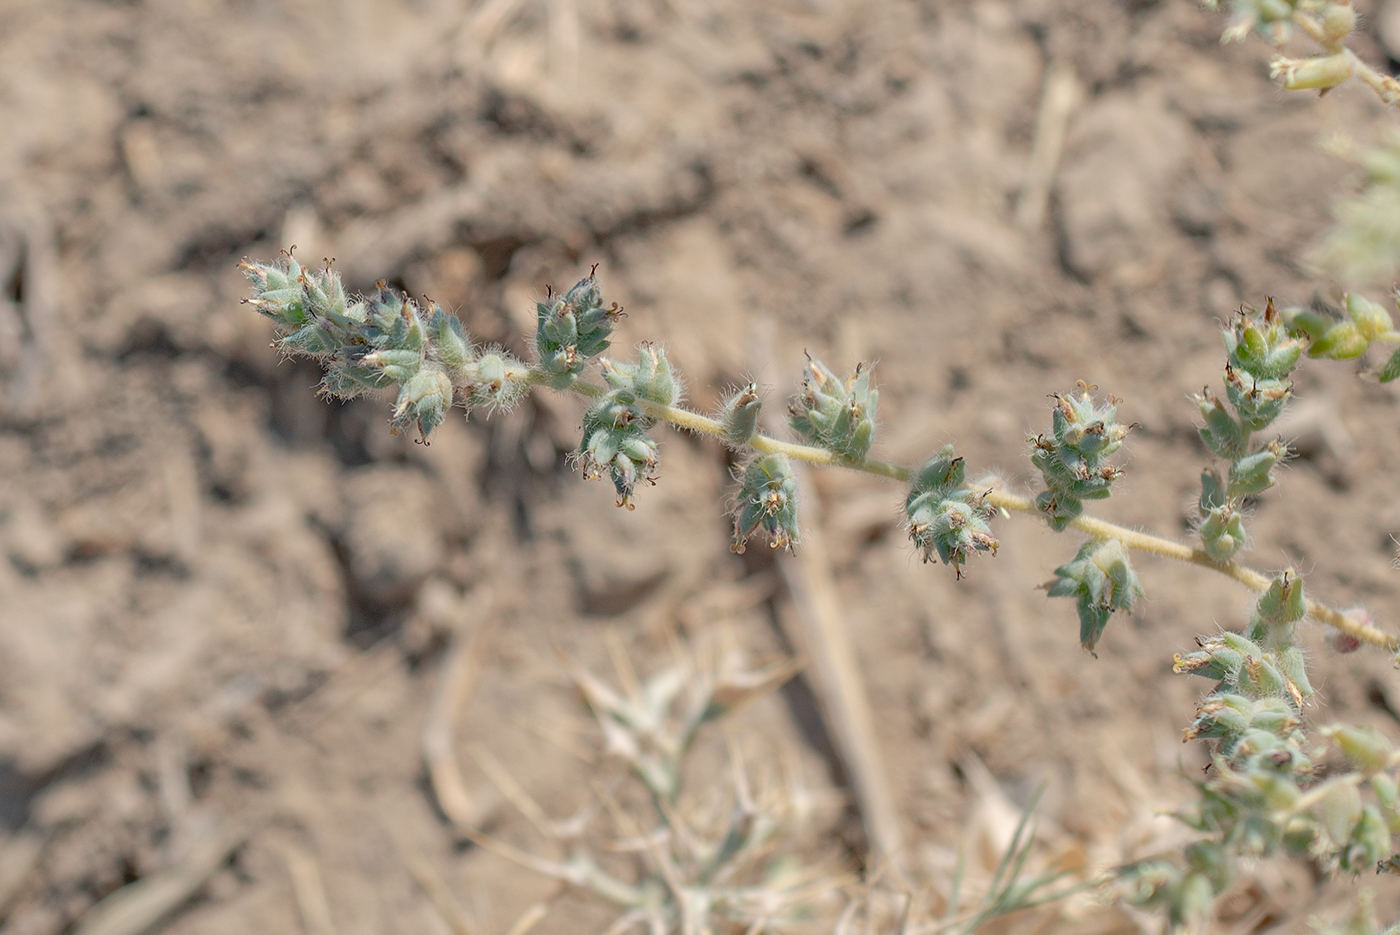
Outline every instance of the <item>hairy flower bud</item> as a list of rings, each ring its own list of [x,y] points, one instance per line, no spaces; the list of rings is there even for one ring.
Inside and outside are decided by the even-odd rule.
[[[1369,776],[1376,774],[1389,766],[1393,748],[1388,739],[1375,728],[1368,725],[1342,725],[1324,727],[1321,732],[1335,743],[1353,768]]]
[[[484,407],[490,411],[509,410],[529,389],[530,371],[524,364],[497,348],[490,348],[471,364],[466,367],[463,376],[463,389],[468,393],[468,405],[473,408]]]
[[[1284,90],[1329,89],[1343,83],[1352,76],[1354,67],[1350,56],[1344,52],[1301,59],[1294,59],[1279,55],[1274,57],[1270,66],[1270,76],[1276,80],[1281,80]]]
[[[1057,580],[1048,588],[1050,597],[1064,596],[1076,598],[1081,623],[1080,640],[1084,649],[1093,651],[1113,611],[1131,609],[1136,598],[1143,596],[1143,589],[1130,563],[1127,552],[1117,539],[1086,541],[1072,561],[1055,569]]]
[[[422,367],[402,385],[393,410],[392,426],[394,433],[411,424],[416,424],[424,441],[443,420],[453,401],[453,386],[445,371],[435,365]]]
[[[1247,544],[1247,535],[1244,527],[1242,514],[1231,505],[1211,509],[1202,520],[1200,527],[1200,534],[1203,548],[1212,560],[1223,564],[1231,560],[1238,551]]]
[[[1323,35],[1329,42],[1338,43],[1348,37],[1353,31],[1357,23],[1357,15],[1355,9],[1348,0],[1332,0],[1326,7],[1322,15],[1321,20]]]
[[[755,384],[749,383],[730,394],[723,404],[720,415],[720,421],[724,428],[726,442],[735,447],[746,445],[757,431],[762,402]]]
[[[1275,649],[1293,642],[1295,626],[1307,613],[1307,604],[1302,579],[1291,567],[1275,577],[1268,588],[1257,600],[1247,631],[1248,638],[1261,644],[1266,650]]]
[[[922,552],[925,561],[931,561],[935,554],[946,564],[952,565],[960,579],[963,565],[969,556],[981,552],[996,554],[999,542],[991,533],[989,522],[996,514],[996,509],[987,502],[985,495],[964,488],[965,465],[962,458],[955,456],[952,444],[945,446],[918,471],[905,502],[908,536]]]
[[[754,458],[739,475],[741,489],[736,502],[732,551],[743,554],[748,539],[761,529],[768,539],[770,547],[791,549],[799,538],[796,514],[796,500],[797,482],[787,458],[779,454],[766,454]]]
[[[1304,350],[1304,343],[1291,334],[1283,316],[1270,298],[1262,313],[1243,310],[1234,317],[1230,327],[1223,332],[1230,368],[1248,373],[1257,380],[1281,380],[1287,377],[1296,366]]]
[[[632,394],[635,398],[665,406],[674,406],[681,396],[680,380],[673,370],[663,348],[648,342],[638,347],[638,359],[635,364],[621,363],[607,359],[602,360],[602,376],[613,388]]]
[[[536,351],[539,356],[541,370],[549,375],[551,384],[561,388],[566,387],[583,372],[589,361],[607,349],[610,344],[608,339],[616,321],[623,314],[616,303],[604,308],[596,277],[591,273],[563,295],[549,294],[544,302],[537,303]]]
[[[1196,719],[1184,734],[1183,739],[1188,740],[1199,738],[1217,738],[1225,740],[1232,740],[1242,735],[1249,726],[1249,709],[1241,710],[1241,705],[1232,703],[1232,699],[1238,696],[1221,696],[1207,699],[1198,709]]]
[[[1281,440],[1274,440],[1261,450],[1239,458],[1230,465],[1228,491],[1232,498],[1251,496],[1262,492],[1275,485],[1276,481],[1273,475],[1273,469],[1288,457],[1288,450]]]
[[[1052,434],[1032,437],[1031,460],[1041,472],[1048,489],[1036,497],[1036,505],[1056,531],[1062,530],[1081,513],[1083,500],[1108,498],[1113,480],[1122,475],[1121,469],[1108,463],[1108,457],[1118,450],[1135,424],[1125,425],[1116,421],[1117,400],[1111,396],[1102,406],[1091,397],[1092,388],[1080,380],[1077,393],[1053,397],[1056,403],[1052,411]]]
[[[320,392],[346,399],[370,390],[399,385],[391,419],[394,431],[415,423],[425,441],[453,403],[455,388],[470,389],[475,352],[458,319],[431,302],[426,309],[381,282],[368,296],[347,296],[338,273],[328,267],[316,269],[302,265],[288,252],[275,264],[244,262],[240,265],[252,283],[254,295],[247,301],[274,322],[279,332],[277,344],[285,353],[306,355],[318,359],[326,369]]]
[[[858,461],[866,456],[873,440],[879,392],[870,386],[870,375],[862,363],[857,366],[853,374],[843,383],[823,364],[809,355],[800,392],[789,404],[789,425],[798,434],[846,458]]]
[[[1221,458],[1232,461],[1246,453],[1246,432],[1217,396],[1206,389],[1195,398],[1206,424],[1197,430],[1208,449]]]
[[[1335,324],[1310,344],[1308,353],[1310,357],[1316,357],[1339,360],[1358,358],[1368,350],[1370,341],[1354,321],[1343,321]]]
[[[632,498],[639,483],[655,484],[659,457],[656,442],[646,433],[653,423],[630,404],[623,391],[615,391],[596,401],[585,414],[583,424],[583,438],[577,456],[585,479],[598,479],[606,471],[614,484],[618,497],[617,506],[634,509]]]

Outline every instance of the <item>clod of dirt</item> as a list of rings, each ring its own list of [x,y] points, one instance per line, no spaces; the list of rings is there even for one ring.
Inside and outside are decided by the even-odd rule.
[[[1150,267],[1165,245],[1163,199],[1184,158],[1189,131],[1185,121],[1154,97],[1146,95],[1111,94],[1094,103],[1074,130],[1058,183],[1064,260],[1075,274],[1087,279],[1124,267]]]
[[[410,604],[419,586],[430,575],[443,567],[447,555],[442,528],[424,523],[423,519],[444,514],[431,481],[418,471],[402,467],[374,465],[349,472],[342,484],[341,493],[345,509],[345,526],[341,540],[345,568],[354,597],[372,611],[386,614]]]
[[[33,502],[21,501],[10,508],[8,517],[0,522],[0,531],[8,558],[15,567],[26,573],[33,573],[58,566],[65,558],[66,544],[51,520]]]

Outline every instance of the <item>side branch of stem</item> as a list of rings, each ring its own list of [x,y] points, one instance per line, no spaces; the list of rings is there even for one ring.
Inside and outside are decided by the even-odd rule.
[[[1271,584],[1271,577],[1235,562],[1217,563],[1202,550],[1172,540],[1141,532],[1088,515],[1081,515],[1070,522],[1071,526],[1095,538],[1119,540],[1127,548],[1199,566],[1229,577],[1255,592],[1263,592]],[[756,434],[747,441],[749,446],[762,453],[784,455],[792,459],[821,465],[842,467],[908,483],[916,473],[907,466],[875,459],[850,459],[823,448],[783,441],[761,434]],[[1400,638],[1357,620],[1319,602],[1308,600],[1308,613],[1319,621],[1364,642],[1395,652],[1400,652]],[[728,443],[724,427],[719,421],[688,409],[638,400],[637,405],[650,417],[693,432],[718,438]],[[986,494],[989,503],[1005,511],[1036,515],[1040,513],[1030,498],[995,489]],[[606,390],[593,384],[578,382],[572,386],[575,393],[590,399],[602,395]]]

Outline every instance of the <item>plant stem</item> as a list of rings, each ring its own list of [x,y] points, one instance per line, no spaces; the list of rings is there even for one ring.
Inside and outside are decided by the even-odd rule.
[[[1206,568],[1226,576],[1257,592],[1264,592],[1272,581],[1271,577],[1232,561],[1224,563],[1215,562],[1203,551],[1175,541],[1130,529],[1089,515],[1080,515],[1069,524],[1095,538],[1117,540],[1128,548]],[[748,445],[761,453],[782,454],[793,459],[810,463],[847,468],[907,483],[915,476],[912,468],[892,462],[873,459],[850,459],[823,448],[779,440],[763,434],[756,434],[749,439]],[[1337,610],[1309,599],[1308,612],[1316,619],[1361,641],[1395,652],[1400,651],[1400,638],[1349,617]],[[636,404],[650,417],[693,432],[727,441],[725,429],[719,421],[682,407],[662,405],[639,399]],[[987,501],[1002,510],[1035,515],[1040,513],[1030,498],[995,489],[986,492]],[[570,388],[579,395],[593,400],[608,391],[595,384],[577,381]]]
[[[1320,23],[1310,15],[1303,13],[1295,13],[1292,21],[1327,51],[1334,54],[1339,53],[1345,54],[1350,61],[1353,75],[1371,88],[1387,106],[1400,106],[1400,81],[1375,69],[1354,53],[1345,43],[1344,39],[1329,39]]]

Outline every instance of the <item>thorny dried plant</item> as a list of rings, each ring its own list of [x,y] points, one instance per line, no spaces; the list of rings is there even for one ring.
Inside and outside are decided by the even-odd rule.
[[[618,642],[609,644],[619,671],[618,687],[581,667],[571,666],[570,677],[599,725],[601,750],[623,763],[644,794],[645,807],[628,806],[616,786],[598,785],[596,795],[566,820],[552,820],[501,765],[482,750],[477,761],[545,841],[565,857],[546,857],[478,831],[468,834],[479,846],[523,867],[591,893],[621,910],[607,932],[648,931],[656,935],[827,931],[836,906],[846,901],[833,930],[838,935],[876,928],[912,935],[967,935],[997,917],[1049,904],[1103,882],[1058,868],[1036,853],[1034,812],[1044,785],[1018,815],[1014,831],[985,879],[961,855],[951,876],[926,892],[911,889],[893,874],[867,880],[830,862],[808,863],[801,858],[803,839],[824,803],[804,782],[798,766],[780,758],[776,779],[750,767],[739,739],[725,730],[729,784],[698,795],[685,792],[684,782],[699,732],[783,684],[800,669],[792,659],[752,668],[730,640],[728,648],[716,651],[714,641],[672,644],[677,662],[640,681]],[[609,869],[624,855],[635,859],[631,877]],[[592,831],[602,812],[612,821],[611,837]]]
[[[616,687],[582,668],[572,667],[570,675],[600,727],[603,750],[624,763],[645,794],[647,809],[626,808],[616,790],[603,787],[572,819],[552,822],[498,766],[491,770],[502,790],[554,845],[568,853],[563,859],[546,858],[478,832],[470,835],[480,846],[527,868],[596,894],[622,911],[608,932],[642,931],[696,935],[730,931],[789,931],[810,929],[814,903],[833,900],[848,877],[826,866],[801,862],[793,845],[810,822],[818,804],[796,768],[789,765],[776,780],[754,781],[739,742],[728,737],[729,785],[721,795],[682,795],[687,760],[702,729],[787,681],[798,669],[790,659],[753,669],[736,650],[696,655],[677,642],[676,663],[639,682],[620,647],[615,650],[623,687]],[[639,871],[630,880],[610,871],[600,854],[634,857]],[[612,838],[602,842],[589,830],[601,810],[612,819]]]
[[[966,465],[949,444],[918,469],[874,458],[878,389],[864,364],[844,379],[813,357],[787,409],[795,443],[758,432],[763,397],[755,384],[734,389],[713,417],[683,407],[681,380],[660,344],[642,343],[631,362],[605,357],[622,309],[605,301],[594,274],[538,303],[531,363],[475,344],[456,318],[430,302],[425,308],[381,284],[367,296],[349,295],[332,266],[304,266],[289,252],[271,263],[245,261],[254,307],[274,322],[283,353],[314,357],[326,368],[322,393],[345,398],[373,389],[395,389],[392,430],[415,428],[425,444],[452,406],[498,411],[538,388],[572,393],[588,401],[575,460],[586,478],[609,478],[623,508],[660,476],[660,449],[653,432],[661,423],[714,438],[737,452],[734,549],[761,535],[774,549],[800,546],[794,460],[867,472],[905,484],[906,532],[926,561],[938,558],[961,578],[968,559],[998,552],[992,522],[1016,513],[1040,517],[1057,533],[1073,529],[1087,537],[1048,585],[1049,596],[1075,599],[1084,649],[1094,650],[1114,612],[1130,609],[1146,590],[1132,563],[1133,551],[1175,559],[1228,576],[1259,595],[1246,631],[1203,634],[1195,651],[1176,656],[1176,670],[1214,681],[1185,736],[1210,744],[1211,770],[1196,783],[1198,798],[1175,812],[1195,838],[1176,852],[1118,867],[1105,889],[1128,903],[1159,909],[1170,926],[1201,926],[1244,863],[1279,853],[1302,855],[1322,873],[1400,872],[1395,834],[1400,833],[1400,754],[1374,730],[1337,724],[1308,732],[1310,685],[1296,625],[1309,615],[1352,641],[1400,652],[1400,639],[1374,626],[1365,611],[1344,612],[1307,598],[1296,571],[1263,574],[1235,561],[1248,542],[1247,507],[1277,484],[1277,469],[1291,454],[1284,439],[1269,434],[1293,396],[1292,374],[1304,358],[1356,360],[1376,345],[1400,343],[1390,311],[1357,293],[1346,294],[1339,306],[1242,308],[1225,326],[1221,387],[1197,394],[1201,440],[1218,461],[1201,472],[1195,544],[1186,544],[1115,525],[1085,512],[1085,502],[1108,498],[1124,469],[1114,458],[1134,425],[1119,421],[1120,401],[1084,383],[1054,398],[1048,431],[1029,436],[1029,455],[1045,486],[1031,497],[1013,493],[995,475],[969,478]],[[800,921],[799,904],[837,885],[832,877],[773,863],[773,844],[800,811],[796,789],[755,794],[738,754],[733,759],[733,805],[724,826],[712,830],[677,811],[685,757],[700,726],[791,673],[791,666],[756,671],[679,665],[623,692],[580,670],[574,675],[607,740],[651,795],[651,827],[609,805],[618,832],[649,867],[638,883],[607,874],[581,843],[582,820],[547,825],[571,856],[550,861],[480,836],[482,845],[610,900],[624,910],[613,931],[641,924],[656,932],[784,929]],[[1347,46],[1358,18],[1347,0],[1232,0],[1226,42],[1256,33],[1282,51],[1299,33],[1321,48],[1307,57],[1274,56],[1271,72],[1286,90],[1329,90],[1355,77],[1391,105],[1400,106],[1400,82],[1367,64]],[[1400,163],[1394,145],[1365,160],[1369,185],[1347,206],[1321,251],[1356,272],[1393,267],[1400,258]],[[890,924],[898,931],[971,931],[994,915],[1050,895],[1054,873],[1023,876],[1029,852],[1019,830],[982,903],[967,912],[956,895],[945,901],[947,917],[931,922],[912,911],[912,895]],[[1400,379],[1400,350],[1370,372],[1380,383]],[[1374,931],[1366,903],[1346,930]]]

